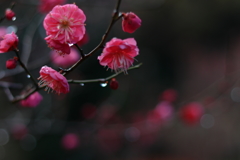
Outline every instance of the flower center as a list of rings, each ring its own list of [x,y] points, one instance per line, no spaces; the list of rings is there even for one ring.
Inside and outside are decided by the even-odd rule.
[[[61,22],[61,28],[65,28],[64,29],[69,27],[69,21],[65,20]]]

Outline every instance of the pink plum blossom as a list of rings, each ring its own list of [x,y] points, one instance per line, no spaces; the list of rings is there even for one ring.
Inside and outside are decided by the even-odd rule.
[[[80,56],[76,50],[75,49],[71,49],[71,50],[70,54],[63,56],[61,56],[57,53],[59,52],[53,51],[51,53],[51,59],[53,63],[57,66],[63,67],[65,68],[70,66],[77,62],[79,60]]]
[[[49,36],[45,38],[46,41],[49,47],[49,48],[53,49],[57,52],[58,52],[59,55],[62,56],[70,54],[70,46],[67,44],[62,44],[58,41],[53,39],[53,38],[50,37],[52,36]]]
[[[10,33],[12,34],[7,34],[3,36],[3,40],[0,41],[0,53],[3,53],[16,49],[18,44],[18,38],[14,32]]]
[[[52,36],[53,39],[59,41],[59,43],[65,44],[67,43],[74,44],[81,40],[83,37],[85,33],[85,25],[84,23],[86,19],[86,17],[82,10],[78,8],[75,4],[67,4],[65,5],[59,5],[55,6],[52,10],[45,18],[43,24],[46,31],[46,34]]]
[[[25,107],[36,107],[41,102],[43,98],[42,98],[41,94],[38,93],[40,92],[36,92],[32,94],[27,98],[25,99],[20,101],[20,104]]]
[[[102,66],[107,66],[113,70],[117,71],[115,72],[122,71],[127,72],[127,69],[132,65],[134,61],[134,57],[138,55],[139,54],[139,50],[136,44],[136,42],[134,38],[130,38],[122,40],[121,39],[113,38],[110,42],[106,43],[106,45],[102,53],[98,58]]]
[[[138,29],[141,25],[141,20],[137,15],[132,12],[128,12],[130,13],[123,13],[122,24],[122,28],[124,32],[132,33],[136,31],[136,29]]]
[[[51,11],[53,8],[54,7],[57,5],[61,5],[65,3],[67,1],[65,0],[40,0],[39,11],[43,13],[47,13]]]
[[[54,90],[57,94],[64,93],[68,93],[69,91],[69,85],[67,79],[61,74],[55,70],[50,67],[46,66],[43,66],[40,71],[40,77],[37,79],[41,80],[39,82],[39,86],[42,87],[46,86],[45,90],[50,92],[51,88],[53,92]]]

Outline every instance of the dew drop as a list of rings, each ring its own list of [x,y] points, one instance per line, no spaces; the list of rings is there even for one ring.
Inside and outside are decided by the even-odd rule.
[[[107,83],[100,83],[101,88],[102,87],[106,87],[107,85]]]
[[[16,19],[16,17],[14,17],[13,16],[12,21],[15,21]]]
[[[27,78],[31,78],[31,76],[29,75],[27,75]]]
[[[82,86],[86,85],[84,83],[80,83],[81,87]]]

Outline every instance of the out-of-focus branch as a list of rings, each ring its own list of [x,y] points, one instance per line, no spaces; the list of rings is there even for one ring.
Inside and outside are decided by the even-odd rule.
[[[2,81],[0,81],[0,87],[5,88],[19,89],[20,89],[24,86],[23,85],[18,83],[14,83]]]
[[[102,83],[107,81],[115,77],[124,72],[125,71],[122,71],[118,72],[108,77],[104,78],[95,79],[85,80],[68,80],[68,83],[76,83],[74,84],[78,83],[76,84],[81,83],[79,84],[84,83],[92,83],[97,82],[101,83],[102,81]],[[143,64],[141,62],[140,64],[130,67],[128,70],[137,69]]]
[[[27,90],[29,91],[24,94],[22,94],[13,98],[12,98],[11,102],[14,103],[19,102],[19,101],[24,99],[31,95],[32,94],[40,89],[43,89],[41,88],[37,87],[39,88],[32,88],[29,90]]]
[[[102,49],[104,42],[105,44],[106,39],[110,32],[113,26],[117,20],[119,20],[122,15],[119,15],[119,10],[121,2],[121,0],[118,0],[117,4],[113,12],[113,15],[110,23],[105,33],[102,38],[101,42],[91,51],[87,54],[83,56],[85,57],[81,57],[81,59],[77,61],[74,65],[67,69],[63,70],[64,71],[63,75],[65,75],[69,72],[70,72],[76,68],[79,64],[89,57],[94,53],[100,49],[101,47]],[[81,51],[80,52],[81,54]]]

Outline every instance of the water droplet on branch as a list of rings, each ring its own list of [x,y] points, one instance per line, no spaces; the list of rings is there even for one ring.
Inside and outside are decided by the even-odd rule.
[[[106,87],[107,85],[106,81],[105,83],[100,83],[101,88],[102,87]]]
[[[82,86],[86,85],[84,83],[80,83],[81,87]]]

